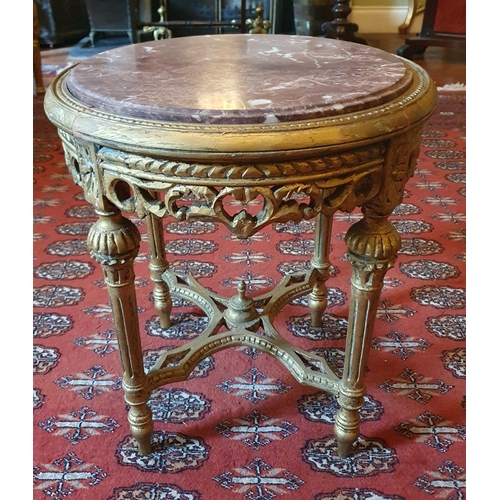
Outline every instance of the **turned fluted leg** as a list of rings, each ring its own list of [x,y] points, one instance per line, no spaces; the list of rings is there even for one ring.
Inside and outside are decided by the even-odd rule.
[[[151,279],[154,284],[153,296],[154,300],[154,305],[159,317],[160,327],[166,329],[171,327],[171,318],[172,302],[168,284],[160,277],[169,267],[166,257],[165,250],[164,235],[162,223],[162,219],[150,213],[146,218],[150,258],[150,262],[149,266],[151,274]]]
[[[330,276],[330,270],[331,264],[329,259],[331,234],[332,230],[332,215],[319,214],[316,218],[315,227],[315,240],[313,257],[311,261],[311,267],[317,270],[319,274],[308,300],[311,317],[311,326],[319,328],[322,324],[322,316],[327,307],[327,293],[326,282]]]
[[[360,420],[359,409],[363,406],[365,389],[364,380],[368,356],[371,345],[372,333],[384,277],[387,270],[393,266],[400,246],[400,238],[396,230],[388,221],[386,216],[379,216],[366,210],[364,218],[349,229],[346,235],[347,252],[346,257],[352,268],[351,293],[343,377],[339,386],[339,395],[338,400],[340,408],[336,415],[335,432],[338,442],[338,453],[341,458],[347,457],[351,446],[359,436]]]
[[[91,255],[102,266],[111,304],[123,373],[122,383],[126,401],[130,406],[128,417],[132,435],[137,441],[140,455],[151,453],[151,436],[153,428],[151,411],[147,403],[150,395],[144,370],[136,303],[133,262],[139,251],[140,237],[138,229],[117,210],[104,211],[95,209],[99,219],[91,229],[88,236],[88,244]]]

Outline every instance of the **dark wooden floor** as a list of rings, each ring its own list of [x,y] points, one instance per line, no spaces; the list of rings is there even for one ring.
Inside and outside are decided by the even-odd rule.
[[[443,47],[428,47],[422,56],[413,60],[424,68],[434,80],[439,87],[452,84],[458,83],[466,85],[466,49],[451,49]],[[405,44],[406,35],[394,34],[373,34],[371,35],[363,35],[367,40],[371,46],[379,48],[388,52],[396,54],[399,47]]]
[[[441,47],[428,47],[423,55],[414,61],[422,66],[434,80],[438,87],[455,83],[466,84],[466,53],[465,49],[452,49]],[[368,42],[370,46],[379,48],[396,55],[397,49],[405,43],[406,35],[394,34],[370,34],[360,33]],[[42,64],[63,64],[69,62],[77,63],[82,59],[71,59],[69,55],[70,47],[50,49],[42,49]],[[45,76],[44,84],[49,85],[51,78]]]

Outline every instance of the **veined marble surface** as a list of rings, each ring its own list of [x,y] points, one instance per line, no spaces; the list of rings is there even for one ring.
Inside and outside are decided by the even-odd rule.
[[[250,35],[237,34],[185,37],[130,45],[98,54],[83,61],[70,71],[67,78],[68,90],[85,105],[122,116],[188,123],[225,124],[274,123],[333,116],[369,108],[387,102],[404,92],[411,84],[411,74],[398,57],[369,46],[336,40],[301,36],[275,35]]]

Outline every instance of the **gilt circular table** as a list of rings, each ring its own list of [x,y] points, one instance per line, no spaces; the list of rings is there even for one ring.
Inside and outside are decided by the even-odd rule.
[[[103,269],[112,308],[122,364],[125,399],[130,406],[128,420],[140,454],[151,454],[152,416],[148,401],[153,388],[186,379],[201,360],[221,349],[237,345],[252,346],[281,361],[299,382],[326,390],[336,396],[339,404],[334,427],[339,456],[344,458],[359,435],[359,410],[364,402],[364,377],[376,311],[385,273],[394,264],[401,240],[387,218],[403,198],[405,184],[413,173],[418,157],[422,128],[436,105],[436,88],[423,69],[411,62],[369,46],[329,39],[298,36],[241,34],[186,37],[131,45],[98,54],[65,71],[53,82],[45,97],[45,112],[59,132],[70,172],[99,217],[88,234],[89,251]],[[193,277],[173,273],[166,258],[162,218],[169,216],[182,221],[200,219],[221,222],[238,238],[249,238],[269,223],[315,219],[314,251],[309,271],[286,275],[276,288],[256,298],[249,296],[243,281],[229,298],[203,288]],[[337,210],[349,212],[360,206],[364,217],[350,227],[346,235],[346,259],[353,267],[343,377],[337,377],[322,357],[294,346],[277,332],[272,321],[285,304],[307,293],[312,327],[319,327],[326,307],[332,216]],[[134,260],[139,250],[140,232],[124,212],[146,219],[154,304],[162,328],[169,328],[173,294],[198,305],[207,316],[208,327],[195,339],[163,354],[151,370],[145,374],[134,284]],[[241,211],[230,214],[223,205],[226,198],[241,202]],[[259,213],[250,213],[245,204],[258,197],[264,201]]]

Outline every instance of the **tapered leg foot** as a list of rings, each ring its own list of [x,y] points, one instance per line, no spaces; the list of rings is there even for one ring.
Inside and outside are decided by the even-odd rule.
[[[334,433],[337,439],[338,447],[338,454],[340,458],[344,459],[349,456],[352,446],[359,436],[360,420],[358,410],[346,410],[342,408],[337,413],[335,422]]]
[[[153,430],[152,413],[148,405],[146,403],[132,406],[129,411],[128,418],[132,435],[137,442],[139,455],[147,455],[152,452],[151,439]]]
[[[338,445],[338,455],[341,459],[345,459],[349,456],[352,444],[353,444],[356,439],[357,438],[351,439],[345,439],[341,437],[337,437]]]

